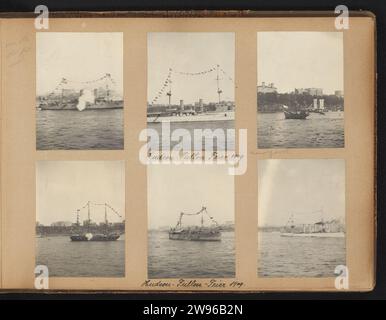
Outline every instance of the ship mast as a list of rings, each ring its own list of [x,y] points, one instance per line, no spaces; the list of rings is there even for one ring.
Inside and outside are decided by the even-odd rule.
[[[108,73],[106,73],[106,79],[107,77],[106,86],[106,100],[109,101],[110,101],[110,96],[109,81],[111,81],[111,75]]]
[[[87,204],[88,210],[88,221],[90,224],[90,202],[89,200]]]
[[[104,205],[105,213],[104,211],[105,217],[105,232],[107,235],[108,227],[107,212],[107,205],[105,202]]]
[[[168,99],[168,103],[169,109],[171,108],[171,104],[172,88],[171,73],[172,69],[170,68],[169,67],[169,72],[170,76],[168,81],[169,87],[169,91],[167,93]]]
[[[221,96],[222,90],[220,88],[220,80],[221,80],[219,76],[219,67],[220,67],[217,63],[217,75],[216,79],[217,87],[218,101],[220,105],[221,101]]]

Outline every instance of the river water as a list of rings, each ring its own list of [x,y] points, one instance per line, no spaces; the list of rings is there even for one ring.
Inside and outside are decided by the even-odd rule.
[[[150,279],[171,278],[234,278],[235,276],[234,232],[222,232],[222,241],[191,241],[169,240],[167,231],[150,230],[148,237],[148,276]]]
[[[224,135],[220,135],[218,139],[214,139],[214,145],[213,150],[222,151],[227,150],[234,151],[235,147],[235,136],[234,132],[230,131],[227,139],[227,129],[234,129],[234,120],[219,120],[215,121],[202,121],[180,122],[174,122],[170,123],[170,130],[171,134],[178,129],[183,129],[184,132],[180,131],[182,137],[177,141],[170,141],[172,139],[166,139],[171,143],[162,145],[162,123],[148,123],[147,127],[150,129],[153,129],[157,131],[159,138],[159,143],[151,139],[149,145],[152,150],[167,150],[170,148],[172,148],[179,143],[182,139],[191,138],[191,149],[195,151],[200,151],[205,149],[204,139],[202,143],[204,149],[200,149],[194,148],[194,130],[197,129],[205,130],[206,129],[212,130],[221,129],[223,130]]]
[[[125,277],[125,238],[123,234],[117,241],[93,242],[72,242],[68,236],[57,236],[36,238],[36,265],[44,265],[48,266],[49,272],[49,276],[60,277]]]
[[[42,110],[36,112],[37,117],[36,142],[37,150],[69,150],[73,149],[78,150],[87,150],[91,149],[98,150],[116,150],[123,149],[123,109],[107,109],[103,110],[87,110],[81,112],[77,110]]]
[[[326,112],[325,116],[318,114],[311,114],[306,120],[284,119],[284,113],[258,113],[258,148],[340,148],[344,147],[344,112]]]
[[[345,238],[325,238],[303,237],[281,237],[279,232],[265,232],[259,231],[258,244],[259,249],[258,262],[258,273],[259,277],[334,277],[334,271],[336,266],[346,264],[346,253]]]

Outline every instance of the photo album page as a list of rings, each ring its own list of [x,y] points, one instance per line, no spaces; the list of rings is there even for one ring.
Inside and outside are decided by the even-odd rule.
[[[375,285],[375,57],[375,17],[369,13],[353,13],[346,26],[337,24],[335,16],[261,15],[257,12],[232,12],[227,17],[218,12],[203,16],[196,12],[176,15],[106,14],[99,17],[78,14],[50,15],[48,25],[36,23],[36,16],[0,17],[0,92],[1,198],[0,225],[0,290],[45,290],[226,291],[370,291]]]

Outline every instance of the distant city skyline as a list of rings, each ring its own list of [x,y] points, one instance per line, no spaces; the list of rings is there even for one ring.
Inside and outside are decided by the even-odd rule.
[[[174,32],[155,32],[148,34],[148,81],[147,100],[150,104],[158,95],[159,97],[155,103],[164,104],[168,103],[168,98],[166,94],[169,89],[169,85],[163,88],[171,67],[173,71],[171,75],[172,104],[179,104],[181,99],[187,104],[193,104],[201,99],[206,103],[218,102],[217,86],[216,81],[218,64],[221,69],[219,73],[221,94],[221,100],[234,101],[234,75],[235,53],[235,33]]]
[[[327,93],[324,92],[323,88],[315,87],[295,87],[286,92],[284,92],[278,88],[276,84],[275,83],[271,83],[264,81],[262,81],[257,84],[257,87],[262,87],[264,83],[267,89],[268,88],[272,85],[277,91],[277,93],[282,94],[289,93],[293,93],[297,90],[302,89],[320,89],[323,91],[323,95],[334,95],[338,92],[342,94],[343,95],[344,93],[342,89],[336,89],[331,92]]]
[[[325,94],[334,94],[334,90],[343,90],[343,32],[276,32],[257,32],[257,56],[258,74],[257,81],[259,86],[264,81],[267,83],[274,83],[277,88],[279,93],[288,93],[292,91],[296,88],[321,88]]]

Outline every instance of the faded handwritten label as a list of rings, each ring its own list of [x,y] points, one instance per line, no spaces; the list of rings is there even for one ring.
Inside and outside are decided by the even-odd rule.
[[[12,67],[17,65],[21,63],[25,58],[27,54],[31,51],[32,47],[32,43],[30,38],[27,36],[25,36],[18,40],[13,40],[9,42],[8,41],[5,46],[6,52],[7,67]]]
[[[141,287],[153,288],[164,289],[179,289],[183,288],[188,289],[205,289],[209,288],[214,289],[220,289],[224,290],[229,289],[229,290],[236,289],[240,289],[244,287],[244,283],[237,280],[233,280],[229,281],[216,279],[202,280],[192,279],[194,280],[188,279],[180,279],[176,281],[154,280],[149,279],[144,281],[141,285]]]

